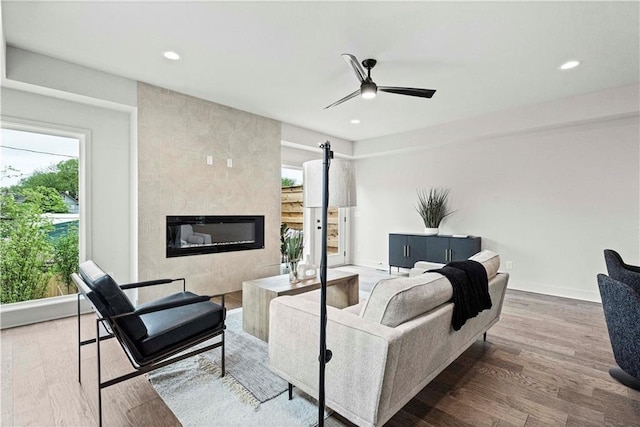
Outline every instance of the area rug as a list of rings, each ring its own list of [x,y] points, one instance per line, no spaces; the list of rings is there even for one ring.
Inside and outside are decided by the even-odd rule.
[[[242,331],[242,308],[227,312],[225,339],[226,361],[226,376],[220,379],[220,349],[215,349],[170,365],[149,374],[149,379],[159,395],[176,416],[183,426],[311,426],[317,425],[317,407],[313,399],[296,389],[293,400],[288,400],[287,383],[268,369],[268,344]]]

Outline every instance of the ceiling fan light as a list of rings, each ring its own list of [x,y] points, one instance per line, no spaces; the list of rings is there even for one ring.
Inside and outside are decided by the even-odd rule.
[[[370,99],[375,97],[377,93],[377,87],[374,82],[371,82],[367,83],[363,83],[361,86],[361,97],[365,99]]]

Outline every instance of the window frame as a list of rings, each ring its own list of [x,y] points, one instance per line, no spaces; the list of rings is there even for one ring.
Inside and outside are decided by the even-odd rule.
[[[2,115],[0,119],[0,128],[4,129],[77,139],[79,143],[79,168],[78,172],[79,220],[79,263],[91,258],[91,191],[91,133],[90,129],[85,129],[28,120]],[[0,329],[40,322],[75,315],[77,311],[77,296],[73,294],[0,305]],[[82,312],[89,311],[90,307],[82,298]]]

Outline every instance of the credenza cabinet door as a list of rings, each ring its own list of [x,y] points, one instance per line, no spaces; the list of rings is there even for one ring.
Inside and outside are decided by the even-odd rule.
[[[459,238],[451,237],[449,240],[449,249],[450,257],[449,261],[460,261],[467,260],[468,258],[481,251],[481,240],[479,237]]]
[[[426,236],[416,235],[394,234],[389,234],[389,265],[404,268],[412,268],[417,261],[424,260],[426,255],[426,246],[427,248]]]
[[[391,266],[402,267],[407,268],[408,262],[406,255],[407,249],[406,250],[407,242],[407,235],[389,234],[389,265]]]
[[[427,242],[426,255],[425,259],[422,261],[427,261],[444,264],[448,262],[449,252],[449,237],[433,236],[426,237]]]
[[[424,236],[412,235],[408,235],[407,238],[408,245],[407,246],[407,262],[408,268],[412,268],[415,264],[417,262],[425,259],[426,255],[427,247],[427,240]]]
[[[445,264],[451,261],[462,261],[481,251],[481,238],[472,236],[466,237],[455,237],[443,235],[434,236],[406,234],[389,234],[389,266],[407,268],[412,268],[417,261],[426,261]]]

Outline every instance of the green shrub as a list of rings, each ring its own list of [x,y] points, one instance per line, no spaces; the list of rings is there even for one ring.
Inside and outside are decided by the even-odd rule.
[[[79,258],[78,243],[78,230],[77,226],[71,226],[68,230],[67,234],[57,239],[54,244],[54,263],[53,270],[60,275],[60,279],[64,282],[67,288],[69,294],[72,283],[71,274],[78,271]]]
[[[47,235],[52,228],[51,222],[42,215],[42,210],[36,205],[29,203],[17,204],[12,195],[2,194],[0,198],[0,270],[0,303],[9,303],[41,298],[45,296],[47,284],[51,276],[47,265],[53,254],[53,249]]]
[[[294,186],[297,184],[295,180],[295,179],[290,178],[286,177],[282,177],[281,180],[281,186],[282,188]]]

